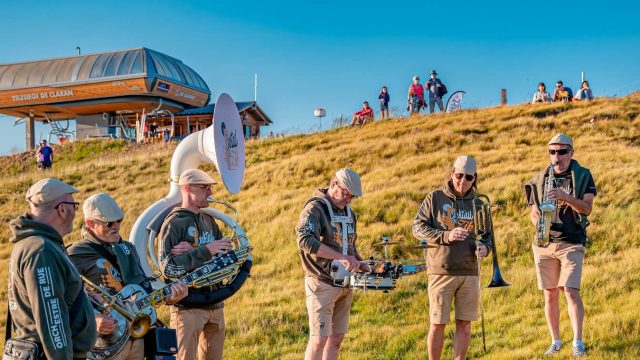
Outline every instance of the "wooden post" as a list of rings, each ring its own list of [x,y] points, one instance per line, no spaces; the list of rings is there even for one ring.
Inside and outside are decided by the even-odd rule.
[[[506,105],[507,103],[507,90],[505,89],[501,89],[501,105]]]
[[[25,119],[26,129],[26,147],[27,151],[33,150],[35,147],[35,114],[33,110],[30,110],[29,117],[28,119]]]

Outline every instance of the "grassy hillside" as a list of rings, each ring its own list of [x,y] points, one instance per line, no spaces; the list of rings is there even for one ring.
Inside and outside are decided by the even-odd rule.
[[[603,99],[584,104],[521,105],[382,121],[362,128],[345,128],[317,134],[265,140],[248,143],[246,175],[241,193],[231,197],[221,186],[213,190],[216,196],[233,203],[240,211],[241,223],[255,247],[253,275],[239,293],[226,302],[227,338],[224,352],[229,359],[302,359],[308,331],[302,275],[293,231],[301,208],[313,189],[326,185],[335,170],[348,166],[362,174],[365,196],[352,204],[359,217],[359,247],[362,255],[380,255],[369,246],[383,235],[412,244],[410,225],[425,194],[444,183],[448,169],[457,154],[472,154],[479,161],[479,191],[491,196],[496,239],[503,276],[512,287],[484,290],[488,354],[482,354],[479,326],[474,326],[469,358],[506,359],[529,359],[538,357],[548,345],[549,338],[543,311],[543,295],[537,289],[530,245],[533,235],[522,190],[523,183],[549,163],[546,143],[557,131],[573,135],[576,149],[574,158],[591,169],[598,187],[589,233],[589,246],[584,268],[583,285],[586,313],[584,336],[591,359],[635,359],[640,352],[640,222],[636,221],[640,208],[637,192],[640,187],[640,99],[636,98]],[[399,280],[397,289],[389,293],[357,292],[352,310],[351,329],[344,343],[342,359],[426,359],[426,336],[428,325],[427,277],[424,273]],[[80,200],[98,191],[110,192],[126,212],[122,233],[126,237],[137,216],[154,201],[166,195],[169,161],[173,149],[154,146],[133,149],[123,146],[114,151],[90,153],[84,160],[71,162],[76,150],[72,145],[51,173],[81,189]],[[5,160],[0,171],[4,179],[0,194],[0,217],[4,223],[28,209],[23,196],[28,187],[43,176],[25,165],[20,169],[15,160]],[[0,244],[0,308],[6,308],[7,259],[11,250],[8,226],[0,227],[0,237],[6,244]],[[562,303],[561,334],[567,343],[572,337],[564,299]],[[420,253],[396,247],[392,253],[402,258],[418,258]],[[451,357],[453,329],[450,325],[445,343],[445,357]],[[488,259],[483,264],[483,283],[488,284],[492,265]],[[80,215],[67,242],[77,240],[81,223]],[[567,345],[559,358],[569,357],[571,348]],[[162,309],[161,315],[168,318],[168,310]],[[0,314],[1,330],[5,314]]]

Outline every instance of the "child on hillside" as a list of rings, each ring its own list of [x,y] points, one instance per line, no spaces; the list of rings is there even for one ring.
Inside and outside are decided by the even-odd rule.
[[[380,106],[381,118],[383,119],[389,117],[388,105],[390,100],[390,95],[388,94],[388,90],[386,86],[383,86],[380,93],[378,98],[380,101]]]

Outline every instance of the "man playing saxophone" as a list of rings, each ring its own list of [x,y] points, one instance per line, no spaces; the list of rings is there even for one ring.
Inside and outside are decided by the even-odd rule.
[[[164,221],[158,235],[161,271],[165,278],[176,278],[199,267],[219,253],[225,253],[232,249],[231,241],[223,236],[213,217],[200,210],[209,206],[208,197],[212,196],[211,185],[216,183],[207,173],[198,169],[188,169],[181,174],[178,181],[182,197],[182,203],[169,214]],[[222,360],[225,330],[223,302],[196,307],[177,304],[171,308],[171,327],[177,330],[179,360],[196,360],[196,349],[200,360]],[[189,289],[193,293],[212,293],[220,288],[216,285],[197,289]]]
[[[476,195],[477,177],[477,162],[472,156],[463,155],[455,160],[447,181],[442,187],[429,193],[423,201],[412,227],[413,235],[419,240],[425,240],[436,248],[426,250],[428,258],[430,325],[428,339],[429,359],[436,360],[441,359],[445,335],[445,328],[450,319],[451,301],[455,303],[455,332],[453,350],[453,358],[457,360],[465,360],[471,337],[471,322],[477,320],[480,295],[480,286],[477,259],[486,257],[491,249],[487,241],[477,245],[473,235],[474,217],[474,199]]]
[[[544,292],[546,318],[552,341],[544,355],[551,356],[560,351],[562,344],[559,332],[559,293],[563,290],[568,306],[568,311],[573,331],[573,356],[585,356],[586,350],[582,338],[582,327],[584,315],[584,308],[580,293],[581,274],[586,241],[586,228],[589,223],[587,217],[592,211],[593,200],[597,193],[595,183],[589,169],[581,166],[573,157],[574,151],[572,138],[564,134],[558,134],[548,142],[551,165],[532,178],[524,187],[530,209],[530,219],[537,229],[536,240],[533,244],[533,250],[539,289]],[[555,203],[551,217],[542,216],[540,210],[545,201]],[[547,229],[549,234],[539,234]],[[551,224],[544,223],[551,218]],[[548,236],[548,243],[544,241]]]
[[[126,285],[134,284],[142,286],[149,293],[153,291],[140,266],[140,260],[133,244],[121,238],[119,232],[124,213],[112,197],[104,193],[100,193],[91,196],[85,200],[83,205],[84,223],[81,235],[81,241],[74,243],[68,250],[71,259],[74,264],[81,274],[110,294],[115,295]],[[130,338],[127,342],[113,359],[124,360],[135,360],[144,358],[144,338],[136,339]],[[107,336],[115,332],[116,320],[106,314],[98,313],[95,317],[99,336],[98,345],[102,336]],[[171,305],[187,296],[187,287],[180,283],[172,284],[172,291],[166,303]]]

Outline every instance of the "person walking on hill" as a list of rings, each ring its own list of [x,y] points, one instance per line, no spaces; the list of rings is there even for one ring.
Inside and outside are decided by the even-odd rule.
[[[538,282],[538,288],[544,292],[545,314],[552,342],[544,355],[550,356],[560,351],[562,344],[559,331],[559,292],[563,291],[567,302],[568,311],[573,331],[573,356],[582,356],[587,353],[582,338],[582,330],[584,315],[584,307],[580,292],[582,268],[586,242],[586,228],[589,223],[587,216],[592,213],[593,201],[597,193],[595,183],[590,171],[573,159],[574,150],[572,138],[564,134],[558,134],[548,142],[551,165],[542,170],[525,185],[525,193],[530,209],[530,221],[538,228],[541,201],[546,197],[556,203],[554,214],[551,220],[548,245],[534,242],[532,246]],[[549,173],[553,173],[553,179],[548,183]]]
[[[389,106],[390,96],[388,92],[387,86],[383,86],[381,90],[381,92],[378,97],[380,104],[381,119],[388,118],[389,116]]]
[[[62,360],[85,359],[88,351],[93,347],[97,336],[93,310],[84,288],[80,275],[69,259],[62,238],[72,231],[75,214],[79,204],[74,201],[73,194],[79,192],[75,188],[57,179],[47,178],[37,182],[27,190],[26,197],[30,207],[30,212],[12,220],[9,225],[13,235],[9,242],[14,243],[8,265],[9,269],[8,291],[7,295],[9,314],[9,334],[12,330],[16,335],[5,344],[3,359],[26,359],[25,354],[33,349],[41,355],[32,358]]]
[[[48,168],[52,167],[53,157],[53,151],[51,147],[47,145],[47,140],[42,140],[36,151],[37,164],[37,168],[41,171]]]
[[[453,351],[454,359],[461,360],[466,358],[471,336],[471,321],[477,321],[480,291],[477,257],[485,258],[491,250],[490,244],[484,240],[478,247],[473,235],[474,217],[473,204],[477,186],[477,163],[473,157],[464,155],[455,160],[447,181],[442,187],[429,193],[425,198],[415,218],[412,228],[413,236],[421,241],[425,240],[435,248],[427,250],[427,258],[429,283],[428,288],[430,311],[430,325],[428,337],[429,360],[441,360],[445,334],[445,328],[450,319],[451,302],[455,299],[455,331]]]
[[[540,82],[538,86],[538,91],[533,95],[532,104],[537,103],[546,103],[551,102],[551,98],[549,93],[546,90],[546,85],[542,82]]]
[[[430,113],[434,113],[435,109],[435,105],[437,102],[440,112],[442,112],[444,108],[442,98],[448,91],[446,87],[437,76],[437,72],[433,69],[430,74],[430,79],[426,82],[425,86],[429,94],[429,105]]]
[[[581,85],[581,87],[576,94],[574,98],[574,100],[580,101],[585,100],[592,100],[594,99],[591,88],[590,89],[588,81],[583,81]]]
[[[424,89],[420,81],[419,76],[415,75],[413,78],[413,82],[410,86],[408,92],[408,109],[411,115],[418,114],[424,105]]]
[[[565,87],[562,81],[558,81],[556,84],[556,89],[554,90],[553,99],[554,102],[571,102],[573,97],[573,93],[570,87]]]
[[[339,349],[347,331],[352,300],[352,290],[343,283],[344,275],[332,276],[339,269],[351,272],[361,271],[370,272],[369,266],[363,262],[356,248],[357,232],[357,224],[356,217],[350,206],[351,201],[363,195],[360,177],[356,172],[350,169],[341,169],[335,173],[328,188],[316,190],[307,201],[299,219],[296,231],[299,253],[305,275],[306,306],[308,311],[310,336],[305,355],[305,360],[334,360],[338,358]]]
[[[360,124],[360,125],[364,125],[369,122],[373,121],[374,114],[372,109],[367,101],[365,101],[364,100],[362,109],[354,113],[351,124],[352,126]]]

